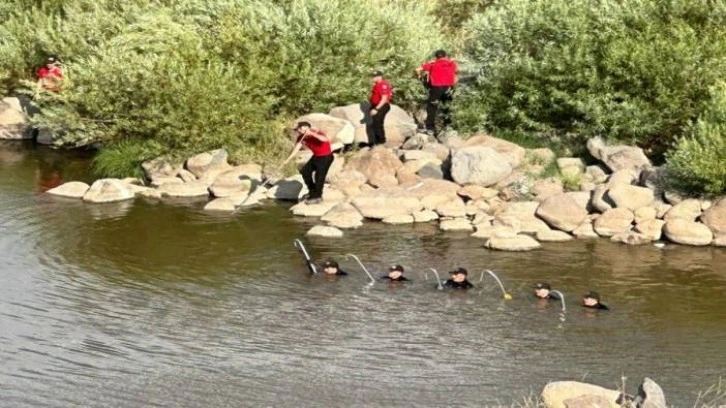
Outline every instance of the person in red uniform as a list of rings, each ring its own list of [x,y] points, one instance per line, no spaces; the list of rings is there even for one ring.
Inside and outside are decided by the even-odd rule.
[[[451,121],[449,104],[452,100],[453,90],[457,83],[458,79],[457,75],[458,69],[456,62],[448,58],[447,53],[443,50],[437,50],[435,53],[435,60],[424,63],[422,66],[415,70],[419,80],[424,72],[428,73],[429,93],[427,103],[427,116],[425,124],[427,132],[432,135],[436,134],[436,117],[440,107],[444,126],[450,125]]]
[[[384,124],[386,116],[390,110],[390,106],[393,90],[389,81],[385,79],[381,71],[373,71],[373,86],[371,90],[371,94],[369,100],[370,103],[371,131],[369,135],[369,145],[385,144],[386,138]]]
[[[308,122],[299,122],[294,129],[298,134],[296,143],[288,157],[283,162],[280,167],[284,166],[288,162],[296,155],[303,146],[310,150],[313,154],[312,158],[299,170],[308,189],[308,196],[304,203],[309,204],[317,204],[322,202],[323,188],[328,171],[334,160],[330,141],[322,130],[314,127]]]
[[[38,89],[45,91],[56,92],[60,90],[63,77],[63,73],[58,60],[55,56],[49,56],[46,60],[46,64],[37,71],[37,81]]]

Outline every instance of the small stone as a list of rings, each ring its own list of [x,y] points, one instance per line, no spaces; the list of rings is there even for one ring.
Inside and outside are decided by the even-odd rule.
[[[665,221],[657,219],[648,219],[637,222],[634,230],[650,238],[651,240],[656,241],[661,239],[663,226],[665,225]]]
[[[343,231],[337,228],[329,226],[324,226],[318,225],[311,228],[306,234],[308,236],[314,236],[330,238],[339,238],[343,236]]]
[[[624,243],[630,245],[641,245],[649,243],[653,241],[651,237],[647,235],[632,231],[628,231],[615,234],[611,237],[611,241],[616,242]]]
[[[456,218],[454,219],[441,221],[440,225],[440,229],[444,231],[473,231],[474,228],[469,221],[469,220],[461,218]]]
[[[414,222],[419,223],[428,222],[433,221],[439,219],[439,215],[436,212],[428,210],[421,210],[423,211],[418,211],[413,213]]]

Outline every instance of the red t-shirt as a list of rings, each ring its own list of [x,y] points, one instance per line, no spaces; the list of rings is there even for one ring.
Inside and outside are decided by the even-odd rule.
[[[43,89],[50,90],[54,91],[60,89],[60,81],[63,77],[62,71],[59,67],[55,66],[48,67],[44,66],[39,69],[37,73],[37,80],[44,80]]]
[[[385,96],[389,97],[388,101],[390,104],[392,96],[393,89],[389,81],[384,79],[379,82],[374,83],[369,100],[371,105],[371,108],[375,108],[378,104],[383,98]]]
[[[458,69],[456,62],[447,58],[440,58],[433,61],[427,62],[421,66],[421,70],[429,72],[429,81],[432,86],[455,86],[455,80]]]
[[[300,142],[302,138],[302,144],[312,152],[314,156],[326,156],[332,153],[331,145],[329,141],[321,141],[312,136],[308,136],[303,139],[301,134],[297,139],[297,142]],[[309,132],[315,133],[319,135],[325,136],[325,132],[320,129],[311,126]]]

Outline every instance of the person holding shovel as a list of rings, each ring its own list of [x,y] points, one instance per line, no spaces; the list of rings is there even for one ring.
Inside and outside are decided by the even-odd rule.
[[[308,122],[303,121],[298,123],[294,129],[298,134],[296,142],[290,154],[279,167],[283,167],[288,162],[295,157],[302,147],[304,147],[311,151],[313,155],[309,161],[299,170],[308,189],[309,193],[305,203],[309,205],[314,204],[318,204],[322,202],[323,190],[327,174],[334,160],[330,141],[323,130],[314,127]]]

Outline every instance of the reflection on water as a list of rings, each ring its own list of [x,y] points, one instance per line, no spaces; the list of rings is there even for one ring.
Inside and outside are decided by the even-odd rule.
[[[549,380],[584,379],[615,388],[622,374],[636,382],[641,376],[652,376],[666,389],[671,405],[691,406],[696,392],[726,374],[725,250],[716,248],[628,247],[600,240],[545,245],[543,250],[523,254],[492,252],[466,235],[440,233],[434,225],[386,226],[370,223],[339,240],[313,239],[305,241],[314,259],[337,258],[351,276],[332,280],[309,275],[292,242],[315,222],[290,216],[285,206],[268,205],[225,216],[204,214],[199,203],[130,202],[97,206],[38,194],[36,174],[46,151],[0,149],[0,293],[0,381],[4,406],[154,406],[175,407],[230,406],[478,406],[505,403],[539,389]],[[467,293],[439,291],[423,275],[430,266],[443,272],[456,266],[467,266],[477,287]],[[366,275],[342,254],[356,253],[376,276],[392,263],[403,264],[412,283],[404,285],[368,284]],[[542,304],[530,297],[532,282],[546,280],[568,297],[568,311],[563,322],[558,302]],[[590,314],[577,305],[580,295],[590,289],[599,290],[612,312]],[[60,178],[85,178],[86,160],[66,156]],[[493,278],[478,282],[480,272],[492,268],[515,299],[506,302]]]

